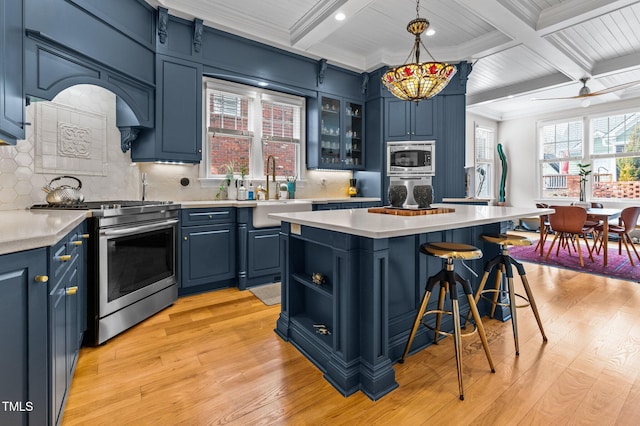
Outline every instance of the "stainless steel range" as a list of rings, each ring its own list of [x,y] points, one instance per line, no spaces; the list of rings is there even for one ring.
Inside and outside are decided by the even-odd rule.
[[[91,210],[88,270],[88,329],[85,335],[85,344],[98,345],[172,304],[177,298],[177,245],[179,204],[149,201],[98,201],[67,205],[36,205],[31,208],[82,209]]]

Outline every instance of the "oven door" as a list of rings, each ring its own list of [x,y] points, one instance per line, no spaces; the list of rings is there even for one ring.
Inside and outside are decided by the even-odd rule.
[[[176,267],[177,261],[177,218],[158,222],[139,224],[131,224],[107,228],[99,230],[99,314],[101,318],[174,284],[177,283]]]

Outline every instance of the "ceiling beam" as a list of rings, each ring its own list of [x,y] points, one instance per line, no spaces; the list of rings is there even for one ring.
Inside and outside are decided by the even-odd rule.
[[[515,14],[497,0],[488,0],[481,2],[470,0],[455,0],[455,1],[473,12],[514,40],[518,42],[542,58],[546,58],[549,63],[554,65],[558,70],[576,81],[580,78],[589,75],[589,71],[551,43],[543,38],[541,34],[522,20]]]
[[[512,96],[524,95],[524,94],[550,88],[551,87],[563,85],[571,81],[567,76],[562,73],[558,72],[553,74],[530,80],[523,82],[497,88],[474,94],[468,94],[466,98],[467,106],[473,106]]]
[[[302,50],[306,50],[320,42],[355,16],[361,10],[376,0],[330,0],[328,1],[320,1],[290,28],[290,42],[292,46]],[[346,15],[346,19],[342,21],[338,21],[333,17],[338,11],[342,12]]]
[[[610,13],[625,7],[635,4],[639,0],[568,0],[543,10],[540,14],[537,24],[537,31],[544,35],[559,31],[581,23]]]

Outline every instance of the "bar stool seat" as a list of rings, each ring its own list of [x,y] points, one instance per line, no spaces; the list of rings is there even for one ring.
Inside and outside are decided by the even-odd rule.
[[[421,245],[420,252],[424,254],[444,259],[446,261],[445,266],[441,271],[427,279],[425,291],[420,307],[417,312],[403,355],[399,362],[403,363],[410,349],[418,329],[421,324],[435,332],[434,343],[438,343],[438,336],[443,335],[453,335],[456,360],[460,400],[464,400],[461,359],[462,355],[462,348],[461,337],[478,332],[492,373],[496,371],[489,350],[485,331],[474,300],[471,286],[468,281],[455,272],[453,260],[470,260],[482,258],[482,251],[478,248],[471,245],[447,242],[432,242]],[[470,333],[462,334],[457,289],[459,283],[468,300],[471,314],[475,323],[474,330]],[[427,303],[436,284],[440,287],[438,303],[438,309],[426,311]],[[440,330],[442,314],[452,315],[453,327],[453,334]],[[431,314],[437,315],[435,328],[426,324],[425,317]],[[444,310],[445,297],[448,293],[451,304],[451,310]]]
[[[529,246],[533,243],[525,237],[511,234],[484,234],[480,237],[486,241],[500,246],[500,254],[487,262],[484,270],[484,274],[475,297],[476,304],[481,297],[491,303],[491,312],[489,316],[493,317],[497,306],[509,307],[514,337],[516,355],[519,355],[519,347],[516,308],[531,307],[544,341],[547,342],[547,340],[533,295],[523,265],[509,255],[509,246]],[[526,293],[526,297],[515,292],[513,282],[513,273],[512,268],[515,266],[522,281]],[[496,281],[493,289],[484,289],[490,273],[496,268]],[[508,303],[498,302],[498,296],[505,293],[509,299]],[[507,276],[507,290],[501,290],[502,275]],[[526,302],[520,305],[516,305],[516,297]],[[488,294],[492,294],[492,298],[485,297]]]

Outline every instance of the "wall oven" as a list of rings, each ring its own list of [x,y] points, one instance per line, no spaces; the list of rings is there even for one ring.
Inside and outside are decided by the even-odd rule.
[[[387,142],[387,154],[386,161],[388,177],[422,177],[435,175],[435,141],[397,141]]]

